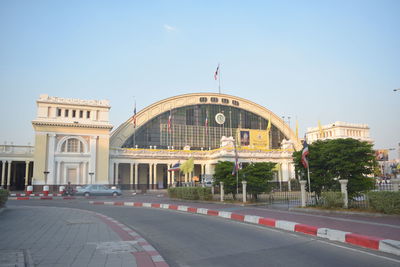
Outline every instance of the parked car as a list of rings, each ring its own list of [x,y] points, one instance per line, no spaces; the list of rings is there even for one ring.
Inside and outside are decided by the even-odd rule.
[[[75,195],[82,195],[87,197],[90,196],[115,196],[120,195],[122,194],[121,190],[115,187],[111,187],[104,185],[97,185],[93,184],[91,185],[87,185],[76,189]]]

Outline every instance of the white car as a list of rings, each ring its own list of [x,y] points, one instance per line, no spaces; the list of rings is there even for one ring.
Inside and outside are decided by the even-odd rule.
[[[105,185],[97,185],[93,184],[91,185],[87,185],[76,189],[75,195],[82,195],[87,197],[92,196],[117,196],[122,194],[121,190],[117,188],[113,187],[109,187]]]

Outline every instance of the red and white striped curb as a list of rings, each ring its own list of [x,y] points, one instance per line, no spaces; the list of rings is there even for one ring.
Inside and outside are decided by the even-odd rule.
[[[337,241],[363,247],[388,253],[394,254],[400,256],[400,241],[368,236],[327,228],[321,228],[284,220],[278,220],[271,218],[267,218],[258,216],[238,214],[226,211],[222,211],[178,205],[154,203],[130,202],[117,202],[91,201],[88,203],[95,205],[129,206],[136,207],[140,207],[157,208],[173,210],[184,212],[200,214],[211,216],[216,216],[232,220],[255,224],[269,227],[273,227],[284,230],[306,234],[328,239],[333,241]]]
[[[63,195],[58,193],[56,194],[48,194],[46,195],[43,193],[28,194],[24,193],[13,193],[9,195],[11,196],[9,197],[36,197],[48,196],[50,197],[61,196]]]
[[[150,245],[147,241],[136,232],[124,225],[110,217],[98,213],[92,212],[98,217],[109,226],[121,237],[123,241],[136,241],[138,245],[142,248],[142,251],[134,252],[130,253],[135,256],[137,266],[142,267],[154,266],[157,267],[167,267],[169,266],[164,259],[154,247]]]
[[[61,197],[61,195],[56,197],[50,196],[41,196],[35,197],[27,196],[9,197],[8,200],[60,200],[64,199],[68,200],[72,199],[76,199],[76,197],[72,197],[68,196]]]

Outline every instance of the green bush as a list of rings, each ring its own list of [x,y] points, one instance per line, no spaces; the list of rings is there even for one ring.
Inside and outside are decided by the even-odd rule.
[[[210,200],[212,199],[211,188],[195,187],[177,187],[175,188],[169,188],[168,190],[168,194],[170,198],[175,198],[189,200]]]
[[[9,193],[8,190],[2,189],[0,189],[0,207],[4,207],[6,202],[7,202]]]
[[[334,208],[339,208],[343,207],[344,203],[344,195],[340,192],[336,192],[331,191],[327,192],[322,192],[321,195],[321,205],[325,208],[329,208],[327,209]]]
[[[400,192],[379,191],[381,192],[371,192],[367,193],[368,201],[370,208],[378,212],[381,212],[387,214],[400,214]]]

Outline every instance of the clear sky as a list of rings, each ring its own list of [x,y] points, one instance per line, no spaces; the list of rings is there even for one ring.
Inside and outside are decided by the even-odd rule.
[[[319,119],[323,125],[338,121],[369,124],[376,148],[396,148],[400,140],[400,91],[394,93],[393,88],[400,88],[400,1],[379,0],[273,1],[234,0],[191,1],[187,0],[141,1],[85,1],[1,0],[0,5],[0,126],[0,142],[19,144],[33,143],[34,135],[31,120],[35,118],[36,108],[35,100],[43,93],[60,97],[90,99],[109,99],[112,107],[110,117],[115,128],[132,116],[134,96],[139,110],[159,100],[184,93],[205,92],[218,92],[218,84],[213,77],[217,64],[221,62],[221,92],[246,98],[264,106],[280,116],[291,116],[291,127],[298,118],[301,135],[310,127],[317,126]]]

